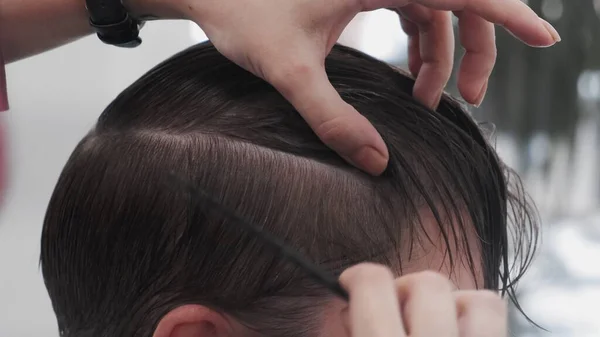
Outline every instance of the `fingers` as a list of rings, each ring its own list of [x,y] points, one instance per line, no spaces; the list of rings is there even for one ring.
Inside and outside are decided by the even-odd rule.
[[[496,293],[485,290],[456,291],[454,286],[445,275],[430,271],[409,274],[394,280],[391,272],[387,267],[371,264],[362,264],[347,269],[340,277],[340,282],[350,295],[350,306],[342,315],[353,337],[385,337],[398,336],[431,337],[435,336],[454,337],[476,337],[480,336],[507,337],[507,307],[505,301]]]
[[[419,49],[420,65],[413,92],[416,99],[430,108],[435,108],[439,103],[443,90],[447,83],[451,75],[453,65],[454,47],[454,38],[450,13],[446,11],[431,10],[423,6],[417,5],[409,5],[400,9],[399,12],[402,17],[416,26],[418,30],[419,34],[417,42],[412,41],[412,43],[418,43]],[[410,55],[409,58],[418,58],[414,55]],[[410,47],[408,52],[414,52]],[[412,63],[419,63],[417,60]],[[414,31],[411,31],[414,37]]]
[[[352,337],[406,337],[402,323],[398,299],[396,293],[396,287],[392,273],[385,267],[372,264],[361,264],[345,270],[340,277],[340,283],[350,294],[350,302],[348,311],[349,327],[352,332]]]
[[[408,37],[408,63],[409,69],[412,75],[416,78],[419,72],[422,65],[422,62],[420,54],[420,48],[419,33],[418,26],[413,23],[400,15],[400,19],[401,27]]]
[[[483,100],[487,87],[488,79],[493,69],[496,59],[495,29],[493,24],[471,12],[460,11],[455,13],[459,20],[459,35],[462,46],[465,48],[465,54],[462,59],[458,75],[458,88],[462,97],[469,103],[479,106]]]
[[[479,16],[488,21],[502,26],[525,43],[529,45],[538,47],[543,46],[550,46],[561,40],[560,36],[552,26],[541,18],[530,8],[520,0],[418,0],[415,2],[433,9],[456,11],[467,11]],[[400,3],[405,3],[405,0],[399,0]]]
[[[508,31],[528,45],[539,47],[550,46],[560,41],[560,37],[558,33],[549,23],[538,17],[538,15],[521,0],[404,0],[360,0],[363,10],[369,10],[394,7],[400,8],[410,3],[422,5],[431,9],[451,11],[467,11],[480,16],[487,21],[500,25],[507,29]]]
[[[484,331],[486,336],[495,337],[506,337],[508,332],[507,327],[507,306],[505,301],[497,294],[490,291],[478,291],[461,291],[454,293],[458,315],[459,329],[461,337],[474,337],[481,336]]]
[[[389,156],[386,145],[377,131],[368,120],[343,100],[329,81],[321,60],[312,62],[302,61],[291,61],[289,59],[283,62],[271,62],[276,68],[265,68],[265,77],[298,111],[324,143],[333,149],[352,164],[374,175],[380,174],[385,170]],[[310,56],[303,59],[310,60]]]
[[[402,302],[402,311],[404,318],[404,322],[407,334],[411,336],[425,337],[434,336],[455,337],[459,336],[455,301],[452,292],[454,288],[451,282],[443,275],[433,272],[426,271],[407,275],[397,279],[397,287],[400,299]]]
[[[502,25],[517,38],[532,46],[549,46],[561,40],[554,28],[540,17],[520,0],[417,0],[407,5],[407,0],[362,0],[371,7],[382,5],[389,6],[393,4],[400,7],[396,10],[401,16],[402,27],[409,37],[409,69],[416,78],[414,96],[428,107],[435,108],[439,102],[442,92],[451,74],[453,54],[453,42],[451,19],[442,15],[443,11],[455,11],[459,19],[460,40],[466,51],[458,75],[458,88],[464,100],[479,107],[488,88],[488,80],[496,60],[496,52],[494,24]]]

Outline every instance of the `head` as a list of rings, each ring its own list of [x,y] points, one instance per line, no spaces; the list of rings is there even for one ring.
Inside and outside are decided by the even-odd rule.
[[[349,48],[335,46],[325,63],[329,78],[344,99],[371,121],[386,142],[390,155],[389,168],[379,177],[370,176],[352,167],[319,140],[295,110],[271,86],[223,58],[210,43],[202,43],[166,60],[122,92],[104,111],[92,131],[79,143],[63,170],[48,207],[42,237],[41,266],[62,336],[132,337],[346,336],[339,315],[346,305],[296,267],[287,262],[258,239],[184,191],[169,184],[169,172],[174,172],[203,189],[224,205],[288,243],[315,263],[337,275],[353,264],[366,261],[386,264],[399,275],[424,270],[445,272],[459,289],[486,288],[509,293],[529,262],[535,242],[535,222],[518,180],[502,163],[476,123],[457,102],[445,95],[436,111],[428,109],[410,97],[414,80],[392,67]]]

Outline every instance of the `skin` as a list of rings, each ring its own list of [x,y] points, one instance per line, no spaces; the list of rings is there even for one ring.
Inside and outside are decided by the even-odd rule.
[[[454,39],[451,21],[452,12],[458,17],[460,40],[465,52],[458,74],[458,89],[467,102],[477,105],[483,100],[496,56],[494,24],[500,25],[530,46],[545,47],[560,41],[559,35],[551,25],[541,19],[520,0],[262,0],[124,0],[134,15],[152,14],[161,18],[188,19],[198,23],[221,53],[237,64],[269,82],[292,103],[321,139],[349,162],[372,174],[380,174],[386,167],[389,155],[384,142],[373,126],[352,107],[343,101],[328,81],[324,67],[324,59],[346,26],[357,13],[383,8],[392,9],[398,13],[404,30],[409,36],[409,67],[416,79],[413,95],[424,104],[435,109],[449,78],[453,65]],[[92,32],[88,24],[83,0],[0,0],[0,39],[5,61],[10,62],[45,51],[75,40]]]
[[[416,257],[407,262],[404,276],[399,276],[386,266],[367,263],[354,266],[344,271],[340,277],[340,282],[350,295],[349,304],[335,298],[325,310],[321,336],[346,337],[476,337],[480,336],[507,337],[507,305],[499,295],[487,290],[476,290],[476,284],[482,284],[482,273],[477,269],[475,275],[462,263],[457,263],[453,271],[449,267],[449,261],[445,252],[440,230],[432,219],[426,218],[425,231],[433,241],[424,240],[417,246]],[[153,337],[239,337],[255,335],[234,319],[200,305],[183,305],[166,314],[159,323]],[[477,237],[473,234],[468,239],[473,250],[473,258],[478,260]]]

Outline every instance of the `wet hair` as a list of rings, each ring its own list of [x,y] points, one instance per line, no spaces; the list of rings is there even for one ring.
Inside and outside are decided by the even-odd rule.
[[[202,304],[232,316],[256,332],[268,336],[305,337],[318,334],[325,305],[333,295],[298,268],[281,259],[255,237],[231,224],[231,219],[212,211],[185,191],[169,188],[167,176],[173,171],[209,192],[215,199],[286,242],[335,275],[351,265],[365,261],[384,263],[400,273],[424,240],[435,240],[423,235],[422,213],[432,213],[443,235],[444,251],[454,266],[463,262],[484,282],[477,287],[503,291],[514,297],[514,284],[529,265],[536,244],[537,220],[518,178],[502,163],[486,136],[459,103],[445,95],[435,112],[412,99],[413,79],[388,65],[350,48],[335,46],[326,60],[327,75],[339,93],[377,128],[388,146],[390,157],[388,169],[379,177],[370,176],[349,165],[318,139],[292,106],[268,84],[227,60],[208,42],[191,47],[155,67],[119,95],[100,116],[94,129],[79,143],[64,168],[48,206],[42,235],[41,266],[62,336],[127,337],[150,337],[161,317],[181,304]],[[478,239],[475,243],[466,239],[470,232]]]

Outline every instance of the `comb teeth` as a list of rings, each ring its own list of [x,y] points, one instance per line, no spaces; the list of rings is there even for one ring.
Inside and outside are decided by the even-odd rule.
[[[185,190],[194,197],[209,205],[214,209],[231,220],[244,230],[255,236],[267,246],[274,250],[281,258],[290,262],[301,268],[308,275],[316,281],[347,302],[350,299],[348,293],[339,283],[335,276],[312,262],[296,250],[288,245],[282,240],[274,235],[251,223],[235,212],[229,209],[217,201],[199,187],[195,186],[189,181],[179,176],[174,172],[170,172],[169,177],[169,184],[172,188],[176,186]]]

